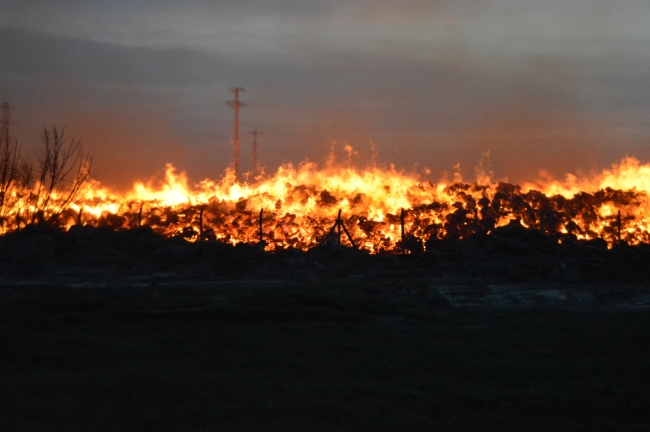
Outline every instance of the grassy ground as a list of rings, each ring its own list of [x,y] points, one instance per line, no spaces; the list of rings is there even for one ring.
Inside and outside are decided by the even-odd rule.
[[[325,282],[308,286],[224,285],[220,287],[67,289],[49,287],[0,289],[0,419],[1,430],[95,431],[166,430],[398,431],[421,430],[541,431],[556,430],[647,430],[650,426],[650,314],[644,311],[532,309],[452,309],[434,294],[416,299],[395,296],[366,287]]]

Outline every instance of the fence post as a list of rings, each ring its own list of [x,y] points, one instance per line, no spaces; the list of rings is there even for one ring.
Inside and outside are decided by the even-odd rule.
[[[619,210],[618,209],[617,222],[618,239],[618,243],[621,243],[621,211]]]
[[[338,243],[338,247],[342,245],[341,240],[341,231],[343,230],[351,243],[353,248],[357,247],[355,242],[350,233],[345,226],[343,222],[341,217],[342,209],[340,209],[336,220],[326,237],[327,240],[331,239],[333,234],[336,234]]]
[[[405,232],[404,225],[405,225],[404,218],[404,210],[402,207],[400,216],[401,230],[401,250],[402,254],[406,254],[405,241],[405,235],[404,230]]]
[[[337,234],[338,244],[340,247],[341,243],[341,228],[342,222],[341,215],[342,209],[339,209],[337,221]]]
[[[204,208],[202,207],[200,207],[199,222],[199,242],[202,242],[203,240],[203,216]]]
[[[263,245],[263,209],[260,210],[259,219],[259,241],[260,245]]]
[[[142,217],[142,212],[144,203],[141,203],[141,205],[138,214],[138,227],[141,227]]]

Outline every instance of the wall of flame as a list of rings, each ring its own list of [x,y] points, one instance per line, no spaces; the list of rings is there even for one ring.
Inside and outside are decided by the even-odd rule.
[[[514,224],[580,240],[604,239],[611,246],[618,241],[618,216],[621,211],[621,239],[629,244],[650,243],[649,216],[650,164],[642,164],[635,158],[626,158],[611,168],[590,176],[567,175],[563,180],[545,179],[520,185],[490,180],[484,173],[477,173],[477,181],[468,183],[457,177],[453,181],[434,184],[407,173],[384,167],[372,167],[362,170],[349,167],[319,167],[313,163],[305,162],[296,167],[290,164],[281,166],[275,174],[251,183],[238,183],[230,170],[219,181],[205,180],[193,186],[189,185],[186,173],[176,171],[171,164],[167,165],[165,179],[161,184],[138,182],[126,194],[112,191],[96,181],[90,181],[82,199],[72,205],[57,219],[56,224],[65,230],[76,224],[127,230],[145,224],[164,236],[180,236],[188,241],[219,240],[233,244],[259,242],[260,210],[263,210],[262,228],[266,251],[287,248],[309,249],[326,240],[340,209],[345,223],[357,246],[372,253],[402,251],[401,212],[404,208],[404,248],[412,252],[429,248],[437,242],[459,240],[478,232],[489,232],[497,227]],[[19,205],[15,215],[7,215],[2,221],[2,233],[20,230]],[[344,235],[341,242],[350,245]]]

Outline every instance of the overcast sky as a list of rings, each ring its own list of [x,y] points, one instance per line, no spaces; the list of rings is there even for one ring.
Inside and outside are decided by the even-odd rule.
[[[149,178],[170,162],[189,173],[192,179],[217,178],[231,162],[232,110],[223,102],[231,97],[228,87],[244,86],[242,98],[249,106],[241,112],[242,169],[252,169],[249,130],[258,129],[265,133],[259,139],[261,163],[271,172],[282,162],[323,161],[333,145],[341,162],[346,164],[343,146],[349,144],[359,152],[351,161],[359,167],[370,163],[375,152],[379,161],[409,170],[432,169],[432,181],[459,163],[468,178],[484,152],[489,151],[495,176],[517,181],[535,178],[543,168],[558,176],[566,172],[597,170],[631,154],[650,162],[650,1],[550,0],[293,1],[256,0],[120,1],[98,0],[18,1],[0,0],[0,99],[12,104],[12,133],[25,148],[37,142],[44,123],[64,125],[95,155],[97,179],[124,188],[136,179]]]

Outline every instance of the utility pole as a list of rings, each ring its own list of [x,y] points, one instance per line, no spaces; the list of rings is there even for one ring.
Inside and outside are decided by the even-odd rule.
[[[3,143],[8,146],[10,142],[10,133],[9,133],[11,121],[10,114],[10,105],[7,101],[2,104],[2,136],[1,138]]]
[[[238,177],[239,169],[239,109],[242,107],[246,107],[247,105],[239,100],[239,93],[245,91],[245,89],[240,87],[233,87],[229,89],[235,95],[235,99],[226,102],[230,107],[234,108],[235,113],[234,124],[234,130],[233,143],[235,156],[234,163],[235,178],[237,182],[239,181]]]
[[[254,168],[254,175],[253,173],[254,178],[260,174],[260,166],[258,158],[258,146],[257,139],[258,135],[263,135],[263,133],[257,130],[253,130],[251,133],[253,136],[253,144],[252,148],[253,152]]]

